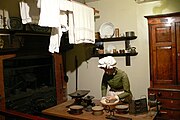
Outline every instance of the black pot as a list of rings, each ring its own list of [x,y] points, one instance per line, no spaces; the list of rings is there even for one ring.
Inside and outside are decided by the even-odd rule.
[[[127,32],[126,33],[126,37],[131,37],[135,36],[135,32],[133,31],[129,31]]]

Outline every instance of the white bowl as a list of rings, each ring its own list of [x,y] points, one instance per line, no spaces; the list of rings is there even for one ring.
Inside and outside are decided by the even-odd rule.
[[[103,113],[103,111],[104,107],[100,106],[94,106],[93,108],[92,106],[93,115],[102,115]]]

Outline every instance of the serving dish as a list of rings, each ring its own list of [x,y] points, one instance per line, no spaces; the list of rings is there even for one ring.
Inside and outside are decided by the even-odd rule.
[[[127,110],[129,106],[127,105],[116,105],[115,108],[118,109],[123,110]]]
[[[91,114],[96,115],[102,115],[103,113],[103,111],[104,107],[100,106],[96,106],[92,107],[92,109],[93,113]]]
[[[120,114],[125,113],[123,114],[128,113],[129,109],[129,105],[127,104],[123,105],[117,105],[115,106],[116,112],[116,113]]]
[[[119,97],[117,96],[115,96],[116,100],[112,102],[107,102],[107,97],[103,97],[100,102],[102,102],[100,103],[106,106],[116,105],[119,101]]]
[[[79,105],[74,105],[70,106],[68,113],[69,112],[71,114],[78,115],[83,113],[82,110],[83,110],[83,106]]]
[[[106,22],[104,23],[100,26],[99,32],[100,34],[101,39],[102,38],[112,38],[114,34],[115,29],[113,24],[110,22]]]

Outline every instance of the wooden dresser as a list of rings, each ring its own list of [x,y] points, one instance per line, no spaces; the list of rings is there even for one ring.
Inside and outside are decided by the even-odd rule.
[[[180,12],[176,12],[178,13],[173,13],[160,15],[148,16],[144,16],[148,19],[149,35],[149,44],[150,66],[150,88],[148,88],[148,94],[150,95],[154,94],[156,98],[160,103],[161,104],[160,113],[158,117],[156,117],[162,119],[167,119],[178,120],[180,117]]]

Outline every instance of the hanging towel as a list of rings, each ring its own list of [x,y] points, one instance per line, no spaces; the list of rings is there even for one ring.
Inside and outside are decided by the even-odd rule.
[[[72,13],[72,2],[65,0],[61,0],[60,3],[60,20],[62,31],[63,32],[65,32],[69,30],[69,25],[67,24],[69,24],[68,20],[69,22],[69,13]]]
[[[68,20],[67,15],[67,13],[66,15],[63,11],[60,15],[61,27],[53,27],[51,32],[50,41],[49,48],[49,52],[53,53],[55,52],[59,53],[59,49],[61,41],[62,34],[64,34],[61,32],[67,32],[69,28],[67,24],[67,18]]]
[[[69,27],[71,27],[69,32],[69,40],[71,44],[90,43],[95,43],[95,36],[94,19],[94,12],[93,8],[91,8],[83,4],[73,1],[72,2],[73,10],[73,14],[69,14]]]
[[[20,10],[21,20],[22,18],[22,23],[24,24],[32,22],[32,20],[30,16],[29,17],[29,12],[30,8],[28,4],[23,1],[21,2],[19,2]]]
[[[53,27],[51,33],[49,48],[49,51],[52,53],[56,52],[59,53],[59,49],[61,41],[62,34],[64,34],[61,32],[65,32],[69,30],[68,23],[67,24],[68,18],[66,10],[67,11],[72,11],[72,5],[70,1],[62,0],[60,0],[59,3],[60,6],[59,10],[60,8],[59,21],[59,25],[61,26],[57,27]]]
[[[37,23],[41,26],[56,27],[60,27],[60,2],[59,4],[60,0],[40,0],[37,5],[40,7],[40,16],[39,23]]]
[[[37,24],[38,24],[39,18],[39,12],[40,14],[39,8],[38,10],[36,3],[37,5],[37,1],[35,0],[24,0],[21,2],[19,2],[20,12],[21,17],[23,25],[24,24],[30,23]]]
[[[54,53],[55,52],[59,53],[59,49],[61,40],[62,33],[61,28],[57,28],[53,27],[51,32],[50,41],[49,48],[49,52]]]

